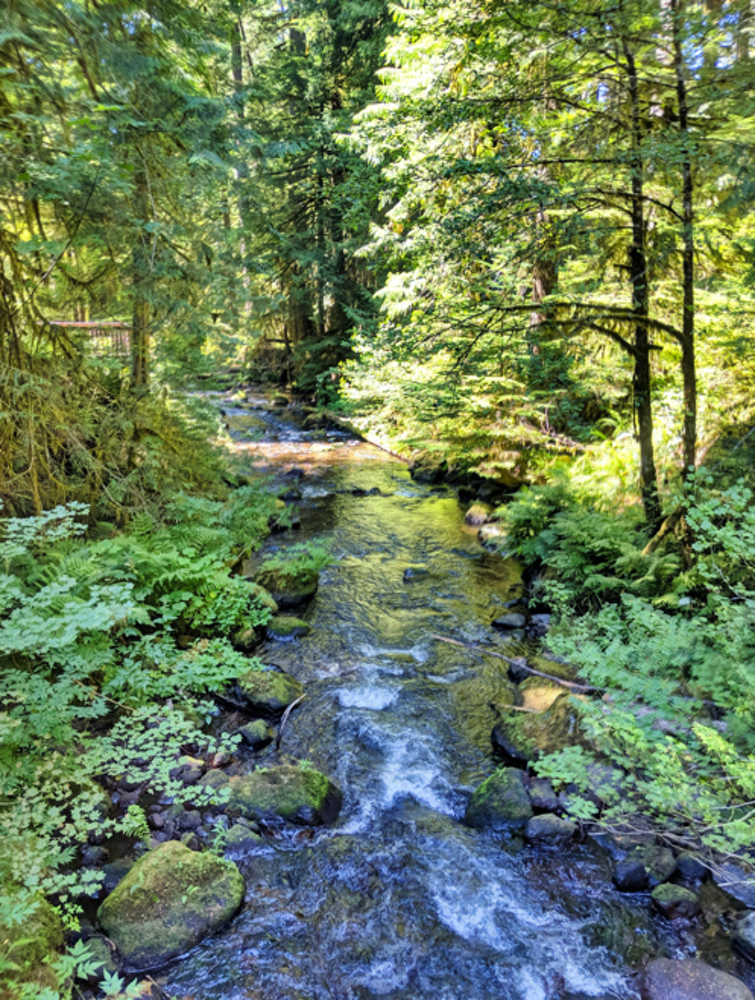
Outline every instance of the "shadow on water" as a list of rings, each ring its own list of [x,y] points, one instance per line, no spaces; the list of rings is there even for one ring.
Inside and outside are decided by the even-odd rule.
[[[646,942],[654,934],[648,918],[620,909],[623,930],[604,932],[617,924],[619,911],[603,860],[579,845],[565,853],[503,841],[465,828],[460,822],[472,788],[492,770],[489,737],[497,694],[507,683],[504,662],[434,640],[436,634],[490,645],[499,641],[489,624],[520,586],[518,566],[482,549],[450,490],[417,486],[399,462],[364,444],[306,434],[280,411],[254,409],[254,441],[237,429],[238,449],[301,491],[301,533],[268,539],[266,550],[308,538],[326,543],[337,561],[322,573],[320,589],[305,614],[314,630],[300,641],[265,645],[261,657],[290,671],[306,685],[307,699],[289,720],[282,747],[284,759],[307,759],[336,778],[345,793],[339,824],[311,839],[267,844],[240,864],[247,881],[246,905],[229,927],[176,964],[163,983],[167,993],[182,998],[272,1000],[361,1000],[376,997],[419,1000],[564,1000],[568,997],[637,997],[631,976],[618,955],[627,951],[622,935]],[[421,564],[428,574],[404,583],[404,569]],[[302,478],[284,476],[292,465],[306,470]]]

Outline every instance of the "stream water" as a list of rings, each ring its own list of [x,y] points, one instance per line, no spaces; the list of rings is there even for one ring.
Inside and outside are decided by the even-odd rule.
[[[337,825],[263,845],[240,864],[248,885],[244,908],[230,925],[175,965],[161,981],[167,994],[186,1000],[365,1000],[376,997],[412,1000],[557,1000],[638,996],[627,955],[661,950],[646,902],[632,906],[611,888],[608,861],[587,844],[558,848],[536,848],[467,829],[461,822],[470,791],[493,770],[489,737],[496,717],[490,705],[506,679],[504,662],[436,640],[436,634],[497,648],[503,640],[489,625],[518,587],[518,567],[481,547],[451,489],[415,485],[402,462],[343,434],[302,432],[295,418],[253,398],[244,406],[223,404],[238,448],[257,466],[300,490],[301,531],[270,537],[267,550],[310,538],[327,544],[336,561],[322,573],[319,591],[305,613],[312,634],[294,642],[267,643],[258,653],[266,662],[278,664],[306,684],[307,698],[288,720],[281,749],[256,756],[257,764],[306,759],[340,783],[345,802]],[[404,583],[404,569],[421,563],[428,575]]]

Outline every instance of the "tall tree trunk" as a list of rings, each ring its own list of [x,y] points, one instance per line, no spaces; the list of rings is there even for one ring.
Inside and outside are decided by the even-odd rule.
[[[671,0],[670,5],[672,17],[673,43],[679,122],[682,140],[683,249],[683,308],[681,341],[684,405],[684,418],[683,441],[684,463],[683,474],[685,478],[694,470],[696,459],[697,392],[695,357],[694,269],[693,184],[689,139],[687,88],[685,79],[681,35],[681,23],[680,0]]]
[[[149,255],[149,237],[144,227],[148,214],[148,185],[145,165],[140,164],[135,176],[135,211],[139,227],[139,231],[132,250],[132,281],[133,303],[131,342],[131,380],[133,388],[142,388],[147,386],[149,381],[149,305],[147,294],[150,270]]]
[[[635,318],[634,343],[634,371],[633,384],[640,453],[641,492],[647,522],[652,531],[656,531],[662,519],[657,483],[657,476],[654,458],[649,331],[648,327],[649,307],[648,273],[645,246],[644,199],[644,171],[642,147],[642,125],[638,73],[634,55],[628,41],[624,38],[623,47],[626,64],[631,106],[631,198],[632,242],[629,256],[633,311]]]

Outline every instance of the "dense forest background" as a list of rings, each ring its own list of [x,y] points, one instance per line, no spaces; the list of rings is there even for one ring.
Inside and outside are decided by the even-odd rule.
[[[282,388],[407,459],[429,480],[492,481],[502,550],[520,557],[530,583],[530,606],[554,615],[549,645],[578,671],[592,696],[579,702],[585,739],[539,760],[540,774],[585,790],[595,760],[612,760],[625,778],[605,799],[618,817],[627,803],[661,823],[675,845],[750,858],[755,776],[755,516],[753,512],[755,255],[755,17],[750,0],[489,0],[385,4],[378,0],[202,0],[5,0],[0,23],[0,495],[3,507],[0,646],[2,657],[0,878],[12,887],[0,916],[11,927],[47,895],[74,921],[75,899],[89,888],[70,874],[71,853],[97,820],[98,781],[132,759],[165,786],[176,753],[205,739],[193,721],[166,713],[165,731],[149,729],[150,705],[215,691],[241,670],[240,635],[268,622],[271,610],[235,571],[281,515],[280,503],[240,475],[207,439],[218,436],[217,416],[190,389],[246,381]],[[175,643],[186,622],[213,645],[189,662]],[[144,837],[144,817],[135,806],[108,830]],[[574,812],[584,821],[597,815],[589,797]],[[325,556],[299,552],[302,573]],[[74,811],[54,801],[63,786]],[[113,704],[133,714],[114,722]]]
[[[638,477],[651,523],[659,523],[658,480],[691,466],[726,427],[746,423],[751,377],[752,14],[746,2],[423,5],[390,8],[375,2],[248,4],[14,3],[6,3],[3,32],[3,276],[2,333],[4,410],[18,416],[3,449],[4,476],[38,508],[63,464],[89,463],[92,450],[66,417],[82,385],[92,433],[102,439],[110,400],[124,389],[124,370],[86,357],[81,333],[54,323],[99,320],[132,324],[129,388],[171,387],[227,364],[242,365],[249,375],[288,383],[329,406],[339,406],[408,450],[428,445],[487,474],[520,481],[534,479],[560,455],[580,453],[589,442],[612,440],[611,454]],[[635,467],[625,431],[637,438],[642,461]]]

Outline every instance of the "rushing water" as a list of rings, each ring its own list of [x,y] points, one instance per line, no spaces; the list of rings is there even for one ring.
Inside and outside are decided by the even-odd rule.
[[[574,997],[637,997],[633,976],[618,954],[633,946],[655,949],[653,926],[641,907],[627,909],[611,888],[606,861],[586,845],[538,849],[468,829],[461,822],[470,791],[492,771],[489,737],[497,692],[506,681],[504,662],[436,640],[437,635],[493,646],[501,641],[489,624],[518,590],[517,566],[482,549],[451,490],[415,485],[402,462],[342,435],[304,434],[291,416],[270,409],[226,408],[240,450],[300,491],[301,531],[269,539],[267,549],[310,538],[327,544],[337,561],[322,573],[319,592],[305,613],[314,631],[296,642],[265,644],[259,655],[291,672],[306,685],[307,698],[288,720],[280,753],[262,753],[261,763],[305,759],[337,780],[345,796],[337,825],[264,845],[239,864],[248,883],[245,906],[229,927],[182,959],[162,980],[167,995],[198,1000],[299,1000],[389,998],[412,1000],[563,1000]],[[428,575],[404,583],[405,568],[426,566]],[[302,479],[285,475],[292,465],[306,471]]]

